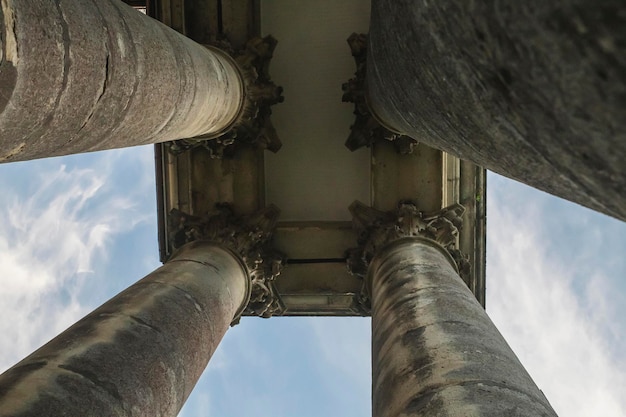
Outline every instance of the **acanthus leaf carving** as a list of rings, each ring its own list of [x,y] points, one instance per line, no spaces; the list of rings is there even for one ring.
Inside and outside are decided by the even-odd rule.
[[[410,154],[418,143],[416,140],[393,130],[379,120],[368,104],[368,98],[366,77],[367,59],[367,34],[361,34],[353,33],[347,40],[356,64],[355,76],[342,85],[343,94],[342,101],[354,103],[355,122],[350,128],[351,132],[345,144],[347,148],[353,151],[362,147],[370,147],[374,142],[384,140],[392,142],[399,153],[404,154]]]
[[[205,148],[213,159],[232,158],[238,146],[243,145],[253,145],[276,153],[282,145],[270,118],[272,113],[271,106],[283,102],[282,88],[273,83],[269,74],[269,64],[278,41],[269,35],[263,38],[255,37],[249,40],[242,51],[235,51],[227,40],[218,41],[207,47],[232,59],[242,76],[244,87],[244,101],[238,119],[223,132],[215,135],[176,140],[168,143],[170,152],[177,154],[199,147]]]
[[[406,201],[400,202],[396,210],[389,212],[381,211],[368,206],[356,200],[350,207],[350,211],[353,217],[353,226],[358,234],[358,247],[349,250],[347,254],[347,261],[349,272],[364,279],[370,263],[373,258],[382,248],[399,239],[410,237],[419,237],[429,239],[438,243],[449,253],[456,264],[460,275],[467,281],[466,277],[470,272],[470,265],[467,257],[457,249],[457,239],[463,223],[462,217],[466,209],[461,204],[454,204],[433,213],[425,213],[419,210],[414,202]],[[356,304],[365,311],[369,308],[369,297],[365,283],[361,292],[357,297]]]
[[[243,314],[248,315],[254,315],[266,318],[276,315],[282,315],[285,311],[285,307],[275,286],[275,279],[281,272],[284,263],[285,257],[272,248],[271,240],[280,211],[276,206],[272,205],[250,216],[236,216],[231,206],[227,204],[219,204],[213,211],[202,217],[190,215],[174,208],[170,213],[168,230],[170,238],[169,243],[173,251],[187,243],[198,240],[213,241],[228,248],[239,255],[246,266],[251,282],[251,287],[249,300]],[[237,324],[240,317],[236,317],[232,324]]]

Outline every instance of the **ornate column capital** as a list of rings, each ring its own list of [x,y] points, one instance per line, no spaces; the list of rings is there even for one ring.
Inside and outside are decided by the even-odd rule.
[[[190,242],[201,240],[217,242],[240,256],[248,272],[250,283],[249,300],[246,307],[233,319],[233,325],[238,323],[242,314],[255,315],[266,318],[284,313],[285,307],[274,285],[274,280],[280,273],[283,266],[284,256],[273,249],[271,242],[273,234],[280,212],[276,206],[272,205],[250,216],[236,216],[229,204],[219,204],[214,211],[203,217],[193,216],[176,209],[171,210],[169,218],[169,233],[171,237],[169,243],[172,249],[176,249]]]
[[[353,33],[347,40],[356,64],[355,77],[342,85],[343,94],[342,101],[354,103],[355,123],[350,127],[351,132],[345,144],[347,148],[353,151],[364,146],[369,147],[376,141],[386,140],[393,142],[398,152],[402,154],[410,154],[417,144],[416,140],[397,131],[380,120],[372,110],[368,102],[368,93],[366,81],[367,43],[368,34],[361,34]]]
[[[270,35],[263,38],[256,37],[249,40],[243,50],[235,51],[227,40],[218,41],[213,45],[204,45],[209,49],[229,60],[238,71],[243,84],[244,94],[240,112],[236,119],[219,133],[208,136],[202,136],[170,142],[170,151],[176,154],[198,147],[207,148],[213,158],[232,157],[238,144],[252,144],[260,148],[276,152],[281,148],[282,144],[271,121],[271,106],[283,102],[282,88],[273,83],[269,74],[269,64],[278,41]]]
[[[433,213],[425,213],[419,210],[414,202],[406,201],[400,202],[396,210],[389,212],[381,211],[370,207],[356,200],[349,208],[353,218],[353,226],[358,234],[357,242],[359,246],[348,251],[347,262],[350,273],[365,279],[370,262],[381,249],[395,241],[405,238],[416,237],[427,239],[436,243],[449,253],[458,271],[461,276],[470,273],[470,266],[467,258],[457,249],[457,238],[463,222],[462,217],[466,209],[460,204],[454,204]],[[369,311],[369,292],[364,281],[362,292],[357,301],[364,310]]]

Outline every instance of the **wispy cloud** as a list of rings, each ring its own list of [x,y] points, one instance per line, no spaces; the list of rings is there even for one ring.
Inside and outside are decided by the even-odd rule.
[[[598,235],[610,239],[620,239],[613,235],[624,226],[605,217],[514,183],[492,175],[490,185],[488,216],[487,304],[488,312],[531,375],[544,392],[559,415],[587,417],[593,415],[620,417],[626,415],[626,397],[622,394],[626,382],[626,360],[623,355],[625,325],[617,310],[626,301],[615,283],[623,278],[625,269],[605,268],[623,253],[624,241],[620,247],[604,247],[594,240]]]
[[[560,415],[567,416],[626,416],[626,401],[621,389],[626,386],[625,327],[622,317],[626,316],[625,284],[617,291],[616,283],[626,274],[626,262],[621,252],[626,245],[626,226],[570,205],[558,203],[542,194],[493,176],[490,180],[488,260],[488,312]],[[138,264],[148,272],[157,260],[145,254],[156,251],[156,229],[138,238],[131,233],[146,224],[155,229],[153,169],[150,150],[135,149],[5,166],[0,166],[0,326],[0,371],[5,369],[93,308],[96,296],[86,301],[85,292],[108,282],[111,269],[121,264],[126,271]],[[322,408],[332,414],[363,415],[368,408],[370,380],[369,319],[243,319],[242,324],[228,332],[183,414],[190,416],[205,414],[236,415],[264,412],[274,415],[319,415]],[[124,279],[135,280],[142,276],[133,271]],[[115,276],[118,287],[128,285]],[[102,301],[112,294],[103,294],[98,298]],[[129,242],[135,246],[119,249]]]
[[[95,306],[82,298],[86,286],[94,284],[93,288],[101,288],[93,281],[106,280],[107,258],[114,243],[114,238],[122,233],[127,233],[141,223],[154,221],[154,194],[151,198],[152,211],[147,211],[140,197],[153,192],[154,184],[149,188],[153,168],[148,164],[150,149],[114,151],[81,157],[58,158],[0,167],[0,181],[3,191],[0,201],[0,317],[0,332],[4,335],[0,340],[0,370],[5,369],[71,324]],[[147,168],[133,182],[118,175],[128,163]],[[101,302],[112,294],[101,294]]]

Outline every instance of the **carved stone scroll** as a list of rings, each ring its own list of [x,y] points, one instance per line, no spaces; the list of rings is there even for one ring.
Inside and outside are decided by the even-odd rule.
[[[244,50],[234,51],[227,41],[221,41],[206,47],[232,60],[235,65],[239,70],[244,84],[244,101],[239,115],[232,125],[215,135],[201,136],[169,142],[169,150],[176,154],[198,147],[206,148],[214,158],[232,157],[238,145],[251,144],[263,149],[267,149],[275,153],[283,146],[270,119],[272,105],[283,102],[282,87],[277,86],[273,83],[269,74],[269,64],[278,41],[269,35],[263,38],[257,37],[249,40]]]
[[[275,287],[274,280],[281,272],[284,260],[284,256],[272,248],[271,240],[279,214],[279,210],[276,206],[272,205],[251,216],[236,216],[230,206],[226,204],[219,204],[214,211],[203,217],[188,215],[177,209],[171,210],[169,218],[169,243],[172,249],[176,249],[189,242],[199,240],[214,241],[228,248],[240,256],[247,268],[251,282],[251,292],[248,304],[243,315],[254,315],[266,318],[284,313],[285,307]],[[238,323],[240,317],[236,317],[232,324]]]
[[[356,200],[349,208],[353,218],[353,226],[358,233],[358,241],[359,247],[350,249],[347,256],[348,268],[353,275],[365,278],[371,260],[385,246],[399,239],[413,237],[425,238],[436,242],[446,250],[455,264],[462,278],[467,282],[467,275],[470,271],[468,258],[457,249],[457,238],[462,225],[462,216],[466,210],[461,204],[454,204],[434,213],[425,213],[420,211],[414,203],[406,201],[400,202],[397,209],[391,212],[384,212],[370,207]],[[357,298],[356,303],[366,311],[369,307],[369,296],[365,281],[361,293]]]
[[[417,144],[416,140],[400,133],[384,125],[371,110],[369,105],[366,81],[367,39],[367,35],[353,33],[347,40],[352,52],[356,65],[355,77],[342,85],[343,94],[342,101],[354,103],[355,123],[350,127],[351,132],[345,144],[347,148],[353,151],[364,146],[369,147],[376,141],[385,140],[393,142],[398,152],[402,154],[410,154]]]

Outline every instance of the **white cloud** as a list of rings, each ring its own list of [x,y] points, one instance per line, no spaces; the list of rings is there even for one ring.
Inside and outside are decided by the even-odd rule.
[[[622,291],[615,291],[615,275],[624,276],[624,259],[605,253],[604,241],[623,250],[622,240],[595,226],[591,217],[584,213],[550,211],[543,196],[513,195],[520,189],[491,180],[488,217],[488,312],[559,414],[563,416],[626,416],[626,399],[621,391],[626,384],[625,327],[621,319],[626,301]],[[8,367],[93,308],[80,297],[86,287],[109,279],[105,271],[111,267],[110,252],[121,244],[114,239],[154,219],[154,181],[151,154],[146,149],[86,155],[80,160],[56,159],[10,167],[0,166],[0,322],[0,371]],[[245,319],[240,328],[230,329],[183,415],[202,415],[207,410],[224,415],[223,410],[231,408],[233,416],[260,410],[279,415],[319,415],[312,405],[321,398],[329,398],[318,406],[338,411],[338,400],[344,399],[345,409],[361,415],[359,407],[369,407],[370,365],[369,319],[273,319],[266,321]],[[139,263],[149,272],[152,261],[143,259],[140,248],[133,248],[121,262]],[[577,225],[579,231],[557,225]]]
[[[154,212],[145,212],[138,197],[153,190],[153,167],[146,165],[150,149],[139,149],[92,154],[87,157],[74,157],[24,163],[16,166],[0,166],[0,182],[3,186],[3,193],[0,199],[0,329],[0,370],[4,370],[67,327],[95,306],[81,301],[81,293],[89,281],[106,280],[106,260],[116,235],[128,232],[139,224],[153,218]],[[149,169],[134,182],[121,183],[116,172],[129,162]],[[101,294],[102,301],[112,294]]]
[[[626,383],[626,361],[619,347],[624,348],[624,325],[615,308],[623,294],[614,287],[610,273],[622,275],[618,270],[607,271],[603,268],[604,260],[616,255],[592,256],[582,243],[593,234],[593,219],[583,226],[552,234],[550,223],[568,223],[558,210],[550,210],[543,195],[512,196],[504,191],[506,187],[518,187],[492,180],[489,201],[488,215],[487,306],[488,312],[537,384],[544,392],[558,414],[569,417],[598,415],[620,417],[626,415],[626,397],[622,394]],[[565,217],[579,209],[580,218],[586,218],[590,214],[581,207],[567,207],[559,202],[554,207],[562,207]],[[601,234],[611,232],[605,229]],[[519,187],[513,192],[521,192]],[[558,237],[569,241],[559,241]]]

